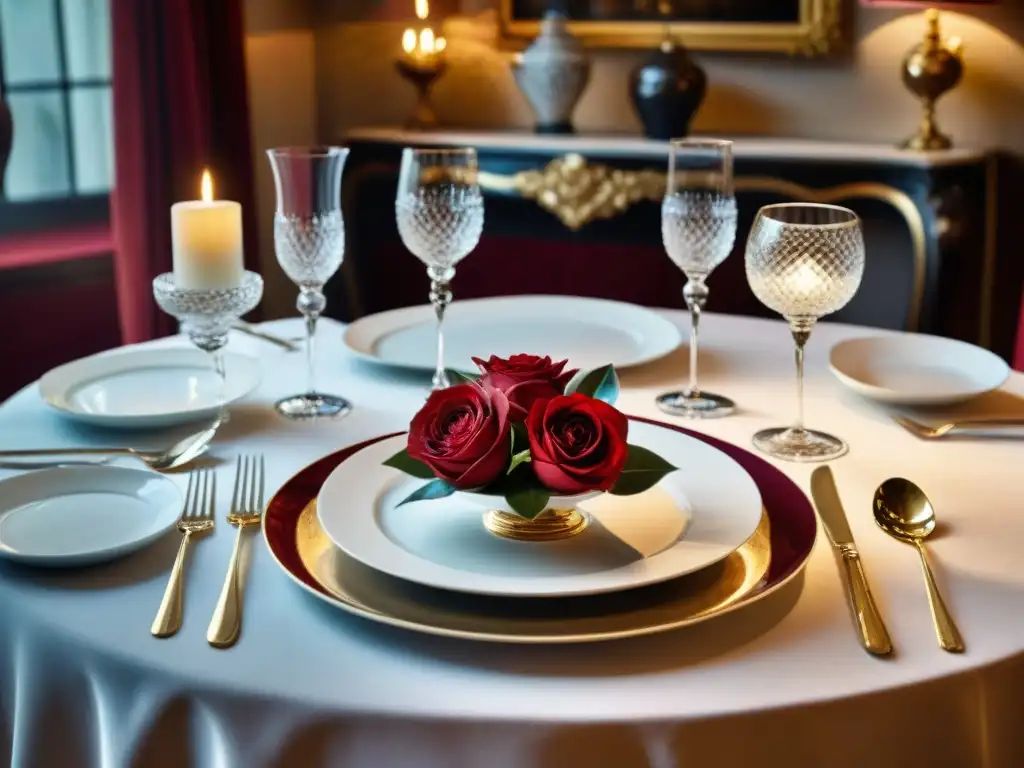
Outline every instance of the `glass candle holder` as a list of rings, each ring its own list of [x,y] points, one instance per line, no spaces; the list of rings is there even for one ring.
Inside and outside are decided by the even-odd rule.
[[[262,298],[264,284],[261,276],[253,272],[246,271],[240,284],[236,287],[203,289],[182,288],[177,285],[172,273],[161,274],[153,281],[153,291],[156,302],[161,309],[179,320],[186,335],[195,346],[210,354],[222,388],[222,394],[226,392],[226,371],[222,351],[227,342],[229,330],[236,321],[256,307]]]

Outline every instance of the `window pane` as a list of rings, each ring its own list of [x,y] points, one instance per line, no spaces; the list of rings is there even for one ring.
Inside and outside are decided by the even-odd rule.
[[[72,118],[73,148],[77,193],[82,194],[107,192],[111,187],[112,154],[111,88],[73,88],[70,93],[70,101]]]
[[[63,197],[70,195],[69,164],[62,99],[59,91],[25,93],[8,93],[7,100],[13,114],[14,140],[6,178],[6,196],[8,200],[24,200],[44,198]]]
[[[62,4],[68,73],[68,77],[73,80],[92,79],[109,79],[111,75],[111,60],[109,0],[63,0]]]
[[[57,47],[55,5],[51,0],[0,0],[0,46],[3,52],[5,78],[8,86],[31,82],[55,82],[61,77]]]

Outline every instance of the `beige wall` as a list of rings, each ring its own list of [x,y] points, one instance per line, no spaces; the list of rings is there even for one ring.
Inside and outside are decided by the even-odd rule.
[[[901,55],[924,31],[921,14],[901,15],[898,11],[858,8],[854,0],[845,0],[851,17],[851,51],[831,62],[702,54],[698,58],[709,73],[710,93],[695,123],[695,131],[892,142],[915,128],[918,110],[898,79]],[[969,69],[963,85],[941,104],[941,122],[964,144],[1024,150],[1024,14],[1015,2],[969,16],[945,12],[945,32],[964,38]],[[392,59],[399,46],[402,23],[322,23],[317,34],[317,92],[321,138],[338,139],[350,126],[401,123],[412,106],[412,91],[393,70]],[[507,54],[497,51],[498,33],[493,0],[463,0],[462,8],[472,11],[447,22],[451,68],[437,88],[437,102],[442,118],[454,124],[485,127],[530,127],[533,118],[507,70]],[[576,126],[583,131],[639,132],[628,96],[628,74],[644,54],[636,52],[596,52],[592,82],[577,108]]]
[[[246,0],[246,47],[259,231],[260,265],[266,282],[263,309],[266,318],[293,315],[296,290],[277,263],[273,248],[273,218],[275,203],[273,181],[265,150],[273,146],[313,144],[317,141],[317,100],[315,90],[315,36],[310,17],[301,0]]]

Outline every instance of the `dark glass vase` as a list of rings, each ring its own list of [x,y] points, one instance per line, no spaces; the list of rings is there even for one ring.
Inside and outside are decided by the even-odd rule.
[[[644,133],[648,138],[662,140],[686,137],[693,117],[704,99],[707,84],[705,72],[690,57],[685,47],[666,37],[661,47],[635,69],[631,76],[631,94],[635,108],[644,127]]]

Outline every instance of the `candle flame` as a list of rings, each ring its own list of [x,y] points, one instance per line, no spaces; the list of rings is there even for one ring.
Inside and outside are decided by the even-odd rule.
[[[406,29],[403,35],[402,44],[403,50],[408,54],[412,54],[416,47],[417,41],[417,36],[415,30],[411,29]]]
[[[443,37],[437,37],[435,44],[435,49],[437,52],[441,52],[445,49],[446,45],[446,39]]]
[[[201,199],[205,202],[211,202],[213,199],[213,186],[212,177],[208,169],[204,169],[201,182]]]
[[[430,27],[422,29],[420,33],[419,44],[420,50],[424,53],[433,53],[435,46],[435,38],[433,30]]]
[[[428,0],[415,0],[415,12],[418,19],[423,20],[427,19],[429,14],[429,7]]]

